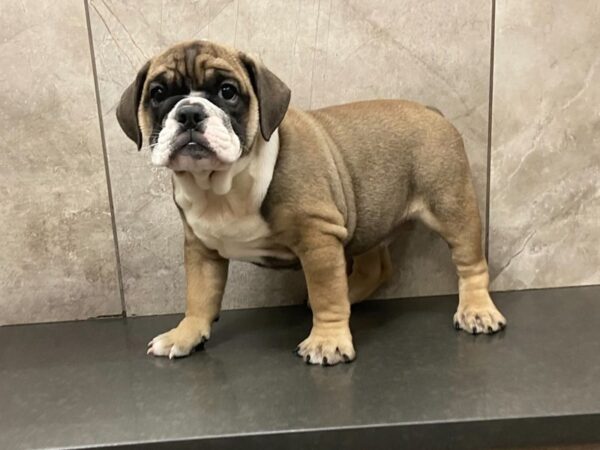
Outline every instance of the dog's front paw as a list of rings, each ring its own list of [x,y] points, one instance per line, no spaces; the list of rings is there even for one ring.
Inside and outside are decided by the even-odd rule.
[[[454,316],[454,325],[456,329],[461,329],[473,334],[481,334],[479,333],[491,334],[499,331],[505,328],[507,323],[504,317],[493,304],[485,306],[472,306],[458,309]]]
[[[326,329],[319,329],[314,326],[308,338],[301,342],[294,352],[298,355],[303,358],[306,363],[313,364],[320,364],[325,366],[337,364],[341,362],[349,362],[355,359],[356,355],[352,341],[352,337],[349,328],[345,327]]]
[[[207,325],[199,319],[191,317],[185,317],[177,327],[165,333],[158,335],[148,343],[148,347],[147,354],[158,356],[167,356],[171,359],[189,355],[196,347],[204,344],[210,338],[210,325]]]

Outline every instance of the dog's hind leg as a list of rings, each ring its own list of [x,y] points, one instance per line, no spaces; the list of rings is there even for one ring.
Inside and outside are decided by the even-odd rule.
[[[465,177],[460,182],[430,196],[424,209],[420,211],[419,218],[427,225],[442,236],[448,244],[452,253],[452,258],[457,270],[459,289],[459,303],[454,319],[454,326],[474,334],[483,333],[493,333],[505,328],[506,320],[493,303],[488,291],[489,280],[488,267],[482,248],[481,223],[474,191],[470,177]]]
[[[392,267],[388,247],[382,244],[373,248],[362,254],[353,257],[352,271],[348,279],[349,297],[351,304],[357,303],[362,301],[369,297],[374,291],[391,277]]]

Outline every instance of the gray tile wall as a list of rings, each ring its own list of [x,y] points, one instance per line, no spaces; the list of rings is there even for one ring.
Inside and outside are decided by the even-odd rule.
[[[150,167],[147,152],[138,153],[119,128],[114,115],[119,96],[148,57],[182,39],[209,38],[260,54],[267,65],[292,87],[294,107],[311,108],[367,98],[408,98],[439,107],[456,125],[465,139],[484,219],[486,215],[488,156],[491,161],[489,253],[495,290],[598,283],[598,240],[600,236],[598,79],[599,7],[594,0],[559,2],[497,0],[491,154],[487,153],[493,1],[443,0],[390,2],[386,0],[219,0],[181,1],[88,0],[91,29],[87,29],[82,1],[60,0],[60,9],[27,0],[19,6],[1,4],[0,59],[5,90],[0,95],[1,191],[4,211],[0,231],[8,242],[0,256],[0,323],[74,319],[121,312],[114,248],[88,38],[91,31],[112,191],[125,305],[129,315],[183,311],[182,225],[172,201],[168,172]],[[416,225],[405,241],[394,244],[395,280],[377,293],[376,297],[417,296],[455,292],[455,277],[446,245],[438,237]],[[239,263],[232,268],[225,301],[225,308],[280,305],[304,301],[305,289],[301,272],[270,271]],[[34,133],[26,125],[31,117],[36,119]]]
[[[490,233],[490,254],[492,286],[499,290],[596,284],[600,282],[600,28],[600,2],[594,0],[556,1],[530,0],[526,2],[497,0],[491,186]]]
[[[0,2],[0,155],[0,196],[1,200],[0,229],[0,324],[80,319],[122,312],[116,273],[115,252],[101,142],[84,5],[80,0],[61,0],[59,9],[51,2],[26,0],[19,2]]]

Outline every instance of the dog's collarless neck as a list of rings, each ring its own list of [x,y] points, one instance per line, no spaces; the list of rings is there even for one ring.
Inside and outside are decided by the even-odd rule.
[[[174,173],[175,184],[179,186],[186,197],[207,196],[218,199],[222,197],[223,201],[227,201],[228,197],[235,196],[239,201],[239,197],[246,197],[246,210],[259,210],[272,180],[275,166],[279,151],[279,132],[275,130],[268,142],[259,133],[251,151],[230,166],[227,170],[221,171],[192,173],[192,172]]]

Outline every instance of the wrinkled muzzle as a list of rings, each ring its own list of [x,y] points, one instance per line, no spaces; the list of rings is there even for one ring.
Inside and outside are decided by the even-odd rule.
[[[221,109],[205,98],[193,96],[189,96],[179,101],[166,116],[155,143],[151,145],[152,152],[151,157],[153,165],[168,167],[176,171],[192,171],[225,170],[241,157],[241,148],[240,141],[233,129],[228,115]]]

